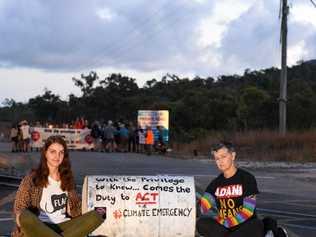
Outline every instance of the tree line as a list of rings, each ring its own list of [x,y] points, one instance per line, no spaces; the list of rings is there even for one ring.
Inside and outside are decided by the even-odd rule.
[[[115,120],[124,119],[136,122],[137,110],[169,110],[170,118],[170,130],[171,136],[179,141],[190,141],[211,131],[217,131],[230,130],[237,131],[267,129],[273,130],[278,128],[278,103],[280,70],[273,67],[268,69],[254,70],[246,69],[243,75],[224,75],[217,78],[209,77],[181,78],[176,75],[165,74],[160,80],[154,79],[150,80],[141,88],[136,84],[136,79],[115,73],[101,79],[97,73],[93,71],[86,75],[82,74],[80,78],[72,78],[73,82],[82,92],[80,96],[70,94],[68,100],[62,100],[58,95],[47,89],[42,94],[29,99],[28,103],[20,103],[7,98],[0,109],[0,120],[14,122],[24,119],[31,121],[53,121],[59,123],[68,122],[78,117],[83,116],[90,121],[99,120],[107,121],[109,119]],[[287,104],[288,126],[289,130],[307,130],[316,127],[316,62],[312,61],[302,62],[288,69],[288,97]]]

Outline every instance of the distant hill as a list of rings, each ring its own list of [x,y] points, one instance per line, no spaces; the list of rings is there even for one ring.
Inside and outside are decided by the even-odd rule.
[[[95,119],[102,122],[108,120],[130,122],[135,122],[138,110],[170,110],[171,140],[175,139],[185,141],[190,141],[210,131],[244,131],[256,129],[277,129],[279,117],[280,69],[273,67],[265,69],[257,70],[246,69],[243,75],[223,75],[216,78],[209,77],[181,78],[176,75],[167,74],[159,80],[153,79],[146,82],[144,88],[139,88],[134,79],[120,74],[112,74],[103,78],[93,71],[87,76],[82,75],[79,79],[74,78],[74,83],[82,92],[82,96],[69,95],[69,100],[64,100],[48,89],[42,94],[29,99],[28,103],[23,104],[8,100],[4,107],[0,108],[0,120],[12,123],[25,119],[31,122],[39,121],[43,123],[49,122],[59,124],[68,123],[79,117],[85,117],[91,124]],[[288,78],[287,105],[287,125],[289,130],[308,130],[316,127],[316,58],[305,62],[301,61],[294,66],[288,68],[287,74]]]
[[[311,59],[313,60],[304,61],[303,64],[316,65],[316,59]]]

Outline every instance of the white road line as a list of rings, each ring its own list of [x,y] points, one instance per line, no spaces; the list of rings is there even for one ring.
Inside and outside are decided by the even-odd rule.
[[[291,206],[299,207],[303,207],[308,208],[306,207],[315,208],[316,206],[316,202],[315,204],[311,203],[316,201],[314,200],[286,200],[286,205]],[[274,204],[281,203],[283,206],[284,204],[284,200],[280,201],[272,200],[265,200],[261,198],[260,201],[260,203],[270,204],[270,203]]]
[[[212,178],[217,177],[217,175],[205,174],[189,174],[185,173],[187,174],[179,173],[166,173],[162,174],[157,174],[155,175],[160,175],[167,176],[165,175],[172,176],[186,176],[203,177],[207,177]],[[276,177],[270,176],[256,176],[257,179],[276,179]],[[210,180],[211,182],[211,179]]]
[[[316,215],[307,214],[294,212],[289,212],[280,210],[270,209],[261,208],[257,208],[258,211],[266,212],[271,213],[283,215],[292,216],[298,216],[305,217],[316,218]]]
[[[299,228],[312,230],[316,230],[316,227],[303,225],[290,224],[286,223],[282,223],[282,225],[290,227]]]
[[[255,175],[256,179],[276,179],[276,177],[270,176],[256,176]]]
[[[13,192],[6,196],[1,199],[0,200],[0,207],[4,205],[13,201],[14,201],[16,194],[15,190],[14,192]]]
[[[0,218],[0,222],[11,221],[14,219],[12,218]]]
[[[8,182],[0,182],[0,185],[5,186],[17,188],[19,187],[19,184],[16,184]]]

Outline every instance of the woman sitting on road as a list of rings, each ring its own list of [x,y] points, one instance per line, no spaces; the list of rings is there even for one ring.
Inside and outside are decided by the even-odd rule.
[[[62,137],[58,136],[51,136],[46,141],[42,149],[40,162],[37,168],[24,178],[21,183],[17,192],[14,205],[14,211],[17,226],[12,233],[12,237],[58,237],[62,236],[69,237],[83,237],[98,227],[104,220],[105,216],[103,210],[93,211],[81,215],[81,201],[75,190],[75,185],[70,163],[69,155],[66,144]]]

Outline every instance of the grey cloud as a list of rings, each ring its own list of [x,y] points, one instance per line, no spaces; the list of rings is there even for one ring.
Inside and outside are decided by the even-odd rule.
[[[124,1],[110,0],[66,0],[47,1],[37,0],[3,0],[0,7],[0,67],[25,67],[53,71],[83,71],[93,69],[100,66],[142,71],[153,71],[158,70],[200,74],[205,75],[213,73],[217,74],[229,72],[234,73],[248,68],[255,69],[279,64],[280,58],[278,7],[279,1],[271,0],[258,0],[255,5],[237,19],[230,23],[223,37],[220,48],[209,47],[202,50],[196,45],[200,35],[197,28],[203,18],[213,15],[215,0],[211,0],[201,3],[191,0],[128,0]],[[289,45],[293,44],[304,36],[311,50],[315,54],[315,30],[308,30],[309,34],[305,33],[308,27],[295,21],[291,27],[297,33],[289,36]],[[95,13],[105,7],[114,13],[111,20],[102,19]],[[213,65],[200,59],[207,54],[221,59],[221,65]],[[239,3],[246,3],[250,0],[239,0]],[[258,8],[259,3],[263,3],[263,9]]]
[[[314,59],[316,58],[316,33],[315,33],[307,39],[306,40],[307,50],[308,50],[307,54],[307,58],[303,58],[303,60],[307,60]]]
[[[305,43],[305,50],[307,51],[307,55],[305,55],[301,58],[296,59],[299,60],[304,60],[315,59],[316,53],[316,26],[310,23],[306,22],[298,22],[293,20],[290,14],[289,21],[289,28],[288,33],[289,43],[289,47],[293,46],[299,42],[302,41],[306,42]],[[295,8],[295,5],[291,6]],[[315,15],[316,13],[316,8],[315,10]]]
[[[254,5],[237,19],[231,23],[223,39],[221,48],[219,49],[222,55],[224,61],[234,63],[233,67],[237,65],[244,69],[248,68],[255,69],[259,67],[269,67],[278,63],[279,57],[279,35],[278,8],[278,4],[267,4],[268,1],[264,1],[264,12],[260,7],[260,3]]]
[[[194,44],[197,36],[195,30],[200,19],[210,14],[212,2],[204,4],[195,4],[191,1],[180,0],[176,1],[147,1],[143,0],[133,1],[133,4],[128,4],[124,1],[77,1],[73,0],[61,1],[35,1],[23,0],[19,1],[7,1],[1,9],[0,24],[0,34],[4,36],[0,40],[0,65],[20,66],[50,70],[69,71],[100,66],[127,67],[143,70],[161,69],[161,67],[168,65],[168,61],[172,61],[175,56],[182,57],[194,56],[195,52]],[[96,13],[97,10],[106,7],[115,12],[113,20],[107,22],[99,18]]]
[[[226,63],[228,71],[232,73],[236,72],[240,72],[247,68],[254,69],[260,69],[273,66],[279,66],[281,58],[280,31],[280,21],[278,17],[279,2],[270,0],[268,1],[261,1],[264,7],[264,8],[260,10],[260,1],[234,21],[230,25],[223,39],[221,47],[218,52],[222,57],[224,63]],[[291,15],[289,15],[288,30],[288,49],[302,40],[305,40],[308,46],[308,54],[315,57],[315,48],[313,48],[315,44],[315,28],[303,22],[293,22],[291,19]],[[290,6],[295,7],[295,2]]]

